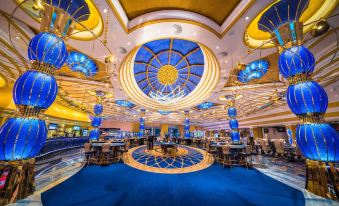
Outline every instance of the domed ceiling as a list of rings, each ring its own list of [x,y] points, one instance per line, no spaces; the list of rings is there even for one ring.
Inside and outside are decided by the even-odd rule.
[[[204,72],[204,57],[200,47],[197,43],[185,40],[177,39],[164,39],[160,40],[156,40],[145,44],[141,46],[136,55],[134,65],[134,77],[139,87],[143,92],[145,94],[149,96],[152,91],[155,92],[163,90],[166,93],[172,90],[170,87],[175,88],[180,87],[184,92],[184,96],[186,96],[194,90],[199,83]]]
[[[207,97],[214,88],[219,79],[219,65],[213,53],[204,45],[192,41],[174,38],[166,38],[152,41],[137,47],[131,52],[122,64],[120,75],[121,84],[131,100],[145,107],[160,110],[173,110],[189,108],[199,103]],[[152,98],[151,94],[158,92],[168,94],[177,88],[184,93],[181,99],[174,104],[163,105]]]

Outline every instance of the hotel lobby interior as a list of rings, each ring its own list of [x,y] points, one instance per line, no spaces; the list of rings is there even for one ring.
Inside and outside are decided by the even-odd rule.
[[[0,205],[31,206],[84,206],[159,206],[294,205],[326,206],[339,205],[339,66],[338,58],[339,36],[339,0],[0,0]]]

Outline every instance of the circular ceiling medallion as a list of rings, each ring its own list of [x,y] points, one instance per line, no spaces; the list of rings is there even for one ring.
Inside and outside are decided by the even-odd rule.
[[[320,19],[328,17],[336,7],[338,1],[330,0],[310,0],[308,8],[304,11],[299,20],[305,25],[303,29],[305,33],[311,30],[314,24],[308,24]],[[266,48],[270,48],[274,46],[273,43],[269,42],[271,36],[269,32],[265,32],[258,29],[258,24],[259,20],[266,11],[273,5],[280,0],[276,0],[270,4],[260,12],[256,16],[250,23],[247,28],[245,32],[244,37],[245,44],[251,48],[255,48],[259,47]]]
[[[174,38],[170,38],[151,41],[133,49],[121,65],[120,80],[123,88],[131,99],[135,102],[146,107],[158,110],[174,110],[188,108],[199,103],[205,99],[215,87],[219,78],[219,66],[217,60],[214,55],[206,46],[192,41]],[[183,97],[174,104],[163,105],[151,98],[151,94],[159,92],[171,94],[172,88],[180,88],[184,93]]]

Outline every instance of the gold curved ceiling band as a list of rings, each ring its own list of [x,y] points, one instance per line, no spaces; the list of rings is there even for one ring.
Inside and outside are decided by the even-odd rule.
[[[243,35],[243,40],[244,44],[253,49],[261,46],[261,48],[269,48],[274,47],[273,43],[268,43],[264,44],[264,42],[269,42],[271,38],[269,33],[267,32],[260,31],[257,26],[257,22],[266,10],[267,10],[274,4],[281,0],[277,0],[272,3],[268,5],[258,13],[246,27],[245,31]],[[334,10],[338,4],[339,0],[310,0],[310,5],[313,4],[307,8],[303,14],[299,19],[305,24],[309,23],[319,19],[328,17]],[[309,25],[304,28],[304,33],[306,33],[312,29],[313,25]],[[262,46],[260,45],[265,44]]]
[[[160,104],[142,92],[138,86],[134,77],[133,70],[133,66],[135,57],[138,50],[140,46],[136,47],[127,55],[122,64],[119,76],[120,83],[130,99],[135,102],[147,108],[152,108],[156,110],[178,110],[191,107],[201,102],[208,97],[208,96],[214,89],[217,84],[220,75],[219,70],[219,66],[218,62],[216,58],[210,49],[203,45],[199,43],[198,44],[201,48],[204,55],[205,68],[201,79],[199,83],[195,89],[189,94],[181,100],[174,105],[166,106]]]
[[[155,20],[148,21],[137,25],[132,27],[133,28],[128,28],[122,19],[119,13],[112,3],[111,0],[106,0],[107,3],[110,7],[124,31],[129,34],[130,33],[146,26],[154,24],[161,23],[174,22],[172,23],[178,22],[185,23],[198,26],[209,31],[219,38],[220,39],[222,39],[225,35],[234,25],[242,16],[253,4],[256,0],[250,0],[250,1],[246,6],[233,20],[221,33],[211,27],[201,23],[201,22],[190,20],[174,18],[170,18]]]

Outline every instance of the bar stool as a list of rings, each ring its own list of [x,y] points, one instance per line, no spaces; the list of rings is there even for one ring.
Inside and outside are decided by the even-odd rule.
[[[109,164],[110,160],[111,152],[110,147],[110,143],[103,143],[102,146],[101,150],[100,165],[102,165],[104,161],[105,162],[107,163],[105,164]]]
[[[91,144],[89,143],[85,143],[84,145],[85,161],[85,166],[88,166],[94,155],[95,151],[93,149],[92,151]]]

